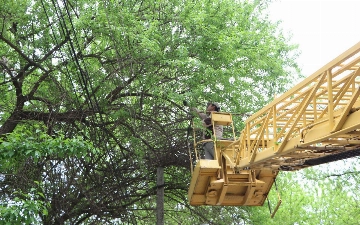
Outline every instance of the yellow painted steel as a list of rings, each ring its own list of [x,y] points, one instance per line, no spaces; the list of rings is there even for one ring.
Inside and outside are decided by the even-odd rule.
[[[360,43],[359,42],[297,85],[254,114],[245,121],[245,128],[240,134],[239,138],[235,139],[231,113],[212,113],[212,125],[232,126],[234,139],[226,140],[214,139],[216,156],[215,160],[198,160],[193,173],[188,195],[189,200],[192,205],[240,205],[259,206],[263,204],[274,181],[280,170],[290,171],[296,170],[360,154]]]

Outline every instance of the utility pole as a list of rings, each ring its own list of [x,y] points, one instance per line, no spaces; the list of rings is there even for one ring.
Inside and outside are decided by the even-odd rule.
[[[157,225],[164,225],[164,168],[159,166],[157,169],[157,198],[156,202],[157,220]]]

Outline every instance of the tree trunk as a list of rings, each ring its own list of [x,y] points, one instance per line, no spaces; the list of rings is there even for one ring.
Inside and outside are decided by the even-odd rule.
[[[157,225],[163,225],[164,223],[164,168],[162,167],[158,167],[157,170],[157,210]]]

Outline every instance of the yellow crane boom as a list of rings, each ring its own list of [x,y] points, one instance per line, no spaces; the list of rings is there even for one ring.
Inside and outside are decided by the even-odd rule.
[[[259,206],[263,204],[277,175],[280,170],[291,171],[360,155],[360,42],[359,42],[288,91],[254,114],[245,121],[245,127],[238,138],[230,140],[221,140],[213,139],[204,141],[214,141],[215,151],[215,160],[198,160],[193,172],[188,194],[190,205],[240,205]],[[211,116],[213,125],[233,126],[231,113],[217,113],[213,112]],[[195,143],[195,148],[205,140]]]

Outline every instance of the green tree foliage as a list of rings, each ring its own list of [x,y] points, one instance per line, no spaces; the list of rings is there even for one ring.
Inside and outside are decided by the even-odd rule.
[[[30,221],[38,220],[45,224],[101,224],[154,222],[154,196],[156,192],[156,167],[161,166],[166,169],[165,186],[166,211],[165,220],[173,223],[187,221],[191,224],[204,223],[220,223],[240,219],[247,221],[246,211],[237,208],[201,207],[195,208],[188,205],[186,198],[187,189],[190,178],[186,130],[189,122],[188,109],[181,104],[184,99],[192,106],[201,105],[210,100],[221,102],[224,110],[242,113],[253,113],[269,101],[276,92],[283,92],[298,70],[294,61],[295,49],[263,13],[269,1],[183,1],[179,0],[169,1],[98,1],[0,0],[0,94],[1,175],[0,179],[1,203],[18,202],[24,208],[29,200],[35,203],[27,214],[22,211],[17,214]],[[10,215],[6,209],[12,210],[11,206],[1,208],[2,215]],[[224,212],[230,212],[229,216],[214,217]]]
[[[360,219],[359,212],[359,167],[359,160],[356,158],[317,166],[293,173],[287,172],[280,173],[277,180],[278,188],[283,202],[278,211],[273,219],[270,219],[268,207],[252,208],[250,212],[252,220],[250,224],[300,224],[313,225],[322,224],[326,225],[335,224],[357,224]],[[274,187],[270,197],[273,207],[277,200]]]

